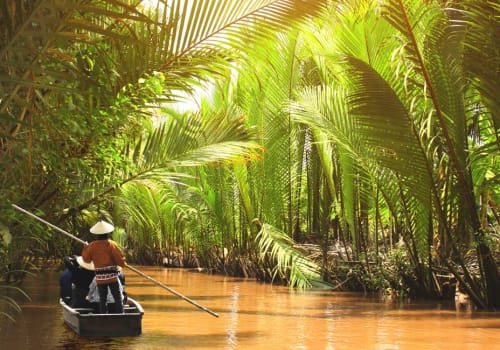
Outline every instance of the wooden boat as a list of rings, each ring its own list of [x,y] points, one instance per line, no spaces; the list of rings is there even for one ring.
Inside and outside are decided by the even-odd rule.
[[[144,311],[141,305],[136,301],[129,297],[125,306],[124,304],[124,313],[120,314],[101,314],[95,313],[94,309],[90,308],[71,308],[60,298],[60,305],[62,306],[64,322],[75,332],[79,335],[89,337],[107,336],[111,337],[126,336],[136,336],[142,334],[142,318]]]

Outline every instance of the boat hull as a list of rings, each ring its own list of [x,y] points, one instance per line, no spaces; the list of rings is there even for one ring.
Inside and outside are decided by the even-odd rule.
[[[127,303],[124,308],[124,313],[120,314],[95,314],[93,309],[85,308],[70,308],[61,298],[60,303],[62,307],[63,316],[65,324],[80,336],[93,337],[107,336],[108,337],[131,336],[137,336],[142,334],[142,317],[144,312],[140,304],[129,297]]]

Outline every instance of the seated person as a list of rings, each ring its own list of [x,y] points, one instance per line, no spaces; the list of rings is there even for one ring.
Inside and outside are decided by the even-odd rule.
[[[99,293],[95,277],[91,282],[89,287],[89,291],[87,297],[87,301],[91,304],[95,311],[95,312],[99,312]],[[121,299],[122,304],[125,304],[127,300],[127,294],[125,291],[125,279],[123,273],[119,271],[118,276],[118,282],[120,291],[122,296],[122,301]],[[116,313],[118,310],[115,303],[116,303],[110,291],[108,289],[107,300],[107,306],[109,313]]]
[[[67,268],[71,273],[71,281],[72,285],[71,300],[70,306],[74,308],[80,308],[91,307],[91,306],[86,299],[89,289],[90,284],[95,275],[94,269],[92,264],[85,263],[81,257],[73,255],[64,259],[65,264]]]

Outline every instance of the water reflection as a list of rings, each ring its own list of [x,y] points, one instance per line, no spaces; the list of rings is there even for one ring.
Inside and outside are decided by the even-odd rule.
[[[227,342],[226,349],[232,349],[237,347],[238,343],[237,333],[238,325],[238,313],[239,307],[238,309],[239,291],[239,285],[235,284],[232,291],[230,301],[229,308],[230,312],[229,317],[229,323],[228,321],[229,327],[226,329],[227,333],[227,338],[226,336]]]
[[[210,276],[186,270],[140,267],[142,271],[220,315],[217,319],[128,270],[127,277],[127,292],[141,303],[145,310],[143,321],[143,335],[138,337],[88,339],[77,336],[63,324],[61,312],[57,303],[58,291],[58,273],[48,271],[26,281],[23,287],[32,296],[32,302],[23,302],[23,312],[15,324],[0,330],[1,347],[7,349],[226,349],[443,349],[500,349],[500,316],[492,313],[472,313],[455,311],[453,303],[422,302],[386,303],[372,297],[365,297],[359,294],[318,291],[291,291],[285,287],[261,284],[254,281],[220,276]]]

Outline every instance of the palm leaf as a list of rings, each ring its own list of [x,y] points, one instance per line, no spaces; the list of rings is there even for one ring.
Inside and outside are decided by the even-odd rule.
[[[136,144],[130,155],[134,168],[128,168],[125,173],[121,169],[109,168],[103,168],[99,179],[89,179],[89,183],[81,185],[96,190],[86,195],[91,197],[78,206],[78,211],[86,208],[93,202],[100,200],[106,195],[130,181],[152,179],[167,183],[181,182],[182,178],[189,175],[183,172],[186,168],[209,164],[235,161],[250,160],[256,155],[260,147],[251,140],[251,135],[244,126],[242,118],[233,118],[227,115],[214,115],[210,118],[198,114],[194,114],[189,117],[171,115],[167,117],[142,140]],[[109,181],[103,181],[103,177],[109,173]]]
[[[175,54],[170,60],[164,63],[162,67],[170,66],[172,62],[185,55],[205,51],[215,47],[219,50],[226,45],[239,49],[244,48],[257,36],[267,35],[272,36],[274,31],[289,28],[290,20],[296,20],[304,18],[321,10],[324,2],[320,1],[309,2],[286,0],[231,1],[217,0],[198,2],[179,2],[171,8],[170,18],[177,19],[176,26],[172,28],[171,43],[170,47]],[[189,11],[189,17],[184,16]]]
[[[471,81],[473,85],[477,87],[484,105],[489,112],[488,116],[492,121],[493,127],[497,132],[496,136],[498,141],[500,126],[500,102],[498,98],[498,91],[500,91],[500,54],[500,37],[498,34],[498,14],[500,11],[500,6],[497,1],[466,1],[463,5],[465,9],[464,18],[467,29],[464,41],[465,48],[464,57],[466,70],[471,76]],[[456,20],[456,24],[463,26],[463,22]]]
[[[314,285],[325,285],[321,278],[320,267],[310,260],[299,251],[293,247],[294,243],[292,239],[286,234],[265,223],[256,238],[263,260],[268,255],[277,262],[274,270],[275,274],[280,273],[289,277],[289,283],[291,287],[308,288]]]
[[[107,43],[110,60],[116,60],[121,77],[120,86],[116,86],[115,92],[128,83],[136,83],[138,78],[147,73],[172,70],[172,78],[166,81],[174,86],[186,86],[185,82],[177,84],[175,77],[189,80],[216,67],[216,57],[227,56],[220,52],[229,44],[247,43],[250,33],[256,34],[289,26],[289,19],[300,19],[321,9],[322,2],[272,1],[227,1],[217,0],[198,2],[181,1],[167,2],[160,1],[157,10],[147,16],[137,9],[141,1],[119,0],[97,3],[86,0],[73,1],[69,7],[67,3],[51,0],[30,1],[30,6],[26,6],[20,1],[12,0],[5,4],[1,12],[7,26],[0,39],[3,44],[0,48],[0,97],[0,113],[6,112],[11,104],[21,102],[33,87],[33,79],[49,91],[60,84],[44,81],[46,67],[52,65],[65,65],[76,62],[73,51],[81,40],[91,44]],[[79,70],[66,71],[65,82],[84,78],[86,72]],[[266,23],[255,24],[260,18],[266,18]],[[11,113],[20,113],[10,108]]]
[[[344,232],[350,233],[353,243],[359,242],[357,231],[357,216],[356,204],[358,187],[357,180],[360,176],[369,176],[363,169],[372,161],[360,148],[361,144],[355,132],[354,119],[349,117],[346,91],[341,88],[335,88],[328,86],[305,88],[301,91],[299,102],[291,103],[289,108],[294,121],[310,125],[313,139],[319,149],[326,148],[331,150],[334,154],[327,156],[335,159],[335,179],[333,179],[334,174],[326,159],[321,161],[328,175],[333,177],[329,180],[331,189],[332,198],[335,198],[341,208],[337,213],[343,225]],[[327,158],[326,154],[319,158]]]
[[[300,160],[304,152],[304,133],[293,125],[289,115],[284,107],[288,98],[294,94],[293,87],[296,83],[298,78],[298,67],[296,59],[297,42],[296,33],[276,34],[274,40],[264,40],[257,42],[254,46],[254,51],[246,64],[241,66],[238,73],[238,94],[234,97],[240,108],[246,112],[248,123],[257,127],[260,144],[266,151],[261,162],[252,163],[248,170],[249,178],[253,188],[250,197],[254,203],[258,203],[259,207],[254,208],[254,212],[262,221],[271,223],[292,235],[295,224],[293,211],[297,210],[298,192],[302,164]]]
[[[463,82],[460,78],[460,63],[457,59],[457,48],[459,36],[455,27],[451,27],[439,6],[426,4],[417,1],[389,0],[384,8],[384,17],[404,36],[406,57],[413,63],[413,67],[420,76],[432,103],[433,113],[437,121],[439,133],[443,138],[443,142],[456,174],[466,208],[471,216],[472,225],[476,230],[479,228],[474,197],[469,179],[465,149],[464,131],[465,127],[465,114],[461,94],[463,90]]]
[[[312,52],[325,52],[321,58],[314,57],[323,85],[303,90],[299,102],[291,105],[293,118],[310,126],[317,142],[326,142],[319,135],[325,134],[333,145],[332,150],[337,163],[336,174],[342,174],[336,182],[342,195],[337,213],[352,231],[353,244],[358,239],[357,222],[364,208],[370,208],[374,196],[372,183],[376,184],[385,201],[374,205],[387,205],[399,228],[403,231],[416,266],[420,265],[420,257],[426,257],[427,250],[431,204],[430,200],[432,175],[427,160],[427,152],[420,140],[419,124],[413,119],[416,113],[406,105],[408,91],[403,83],[405,79],[395,78],[394,72],[403,71],[404,66],[398,66],[391,55],[397,48],[393,39],[394,29],[377,16],[377,10],[372,4],[361,10],[357,7],[349,12],[347,8],[334,16],[338,22],[332,21],[334,36],[325,35],[309,40]]]
[[[145,181],[137,180],[128,183],[121,187],[119,193],[114,203],[121,218],[126,231],[130,233],[127,240],[129,244],[134,246],[135,253],[139,256],[147,256],[153,252],[160,254],[165,254],[167,249],[171,249],[176,245],[181,245],[183,242],[177,242],[175,238],[173,205],[176,201],[175,195],[169,186],[162,186],[154,181]]]
[[[407,187],[415,191],[414,195],[424,203],[429,204],[429,192],[431,177],[426,157],[420,144],[411,119],[405,106],[388,83],[366,63],[354,57],[347,57],[346,62],[349,68],[349,75],[352,79],[352,91],[349,98],[350,111],[356,118],[356,129],[361,135],[365,148],[373,150],[371,154],[378,161],[402,176],[401,180],[405,183]]]
[[[253,158],[252,151],[258,147],[249,141],[251,135],[243,125],[244,121],[240,118],[233,119],[229,116],[223,114],[209,116],[193,115],[189,117],[169,117],[157,127],[145,141],[137,145],[134,155],[134,161],[142,175],[147,173],[150,169],[167,166],[171,168],[187,166],[195,166],[222,161],[233,160],[242,157],[249,159]]]

